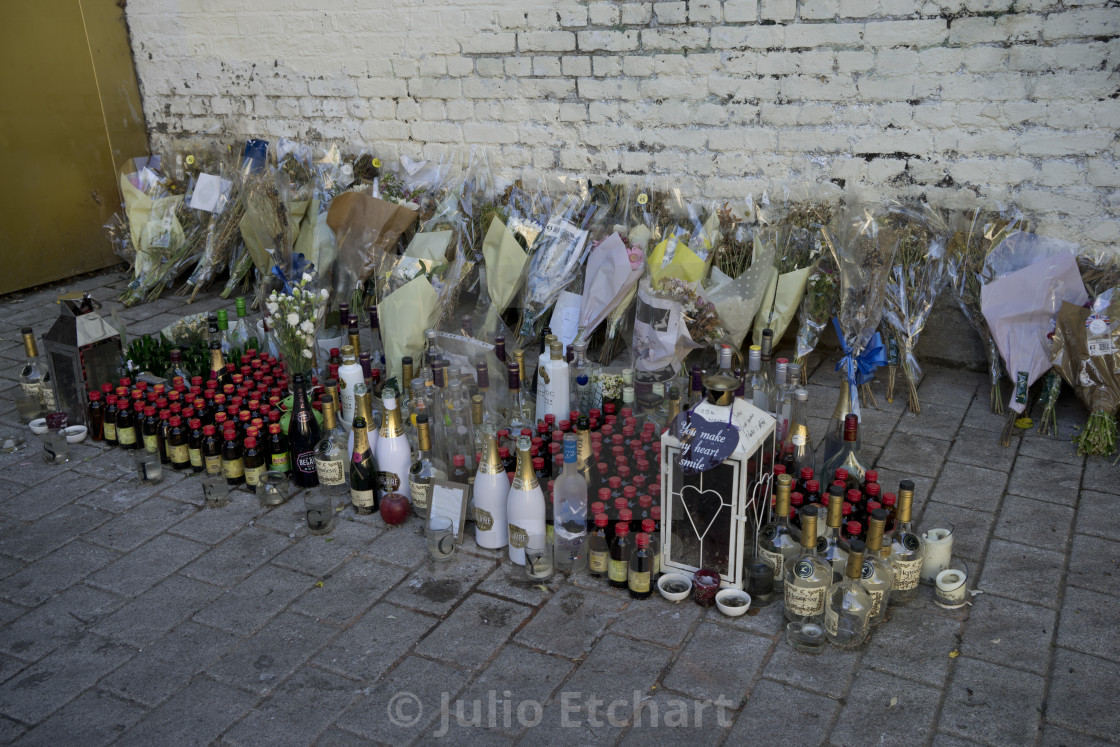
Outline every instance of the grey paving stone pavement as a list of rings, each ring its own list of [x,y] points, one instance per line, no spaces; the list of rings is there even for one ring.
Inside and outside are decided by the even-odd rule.
[[[956,554],[970,566],[971,606],[952,612],[935,607],[929,587],[890,617],[859,650],[801,654],[786,644],[781,602],[736,619],[686,602],[638,601],[585,575],[533,584],[500,552],[479,549],[470,537],[450,563],[431,563],[416,519],[399,528],[346,512],[330,537],[311,537],[302,526],[297,502],[265,510],[243,489],[223,509],[206,509],[197,477],[171,472],[154,487],[138,483],[129,456],[94,443],[77,444],[64,467],[43,464],[34,435],[25,450],[0,456],[0,742],[24,744],[511,744],[770,744],[1090,745],[1118,743],[1120,671],[1120,469],[1106,459],[1078,457],[1067,439],[1086,414],[1067,392],[1058,405],[1060,441],[1016,430],[1008,448],[996,443],[1005,418],[990,413],[985,375],[930,365],[920,386],[924,412],[914,417],[899,399],[865,409],[864,439],[888,491],[906,476],[915,480],[917,522],[947,519],[956,526]],[[64,288],[89,288],[110,312],[125,276],[109,271],[46,290],[0,298],[0,431],[18,428],[13,402],[21,353],[18,324],[45,331],[58,311],[52,300]],[[220,305],[209,293],[189,308],[177,296],[123,311],[132,332],[153,331],[180,315]],[[812,363],[810,422],[822,431],[836,401],[835,360],[825,355]]]

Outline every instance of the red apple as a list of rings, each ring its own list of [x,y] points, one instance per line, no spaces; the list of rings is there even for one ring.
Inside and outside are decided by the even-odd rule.
[[[387,494],[380,499],[379,506],[379,512],[384,521],[391,526],[397,526],[403,524],[408,517],[410,512],[410,504],[408,498],[402,494],[394,492]]]

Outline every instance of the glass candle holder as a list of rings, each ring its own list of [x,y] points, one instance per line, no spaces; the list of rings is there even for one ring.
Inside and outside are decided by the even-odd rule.
[[[161,461],[158,452],[149,452],[145,450],[141,450],[136,453],[135,460],[137,470],[138,478],[143,484],[155,484],[161,482],[163,477]]]
[[[526,575],[530,580],[537,581],[546,580],[552,576],[554,568],[553,561],[552,545],[549,541],[547,534],[539,533],[528,534],[525,551],[526,561],[524,567]]]
[[[751,606],[755,608],[763,607],[771,603],[774,599],[774,569],[762,556],[751,557],[747,564],[747,592],[751,598]]]
[[[715,571],[702,569],[694,573],[693,580],[693,597],[695,602],[703,607],[708,607],[714,605],[716,595],[720,589],[720,577]]]
[[[933,585],[940,573],[950,567],[953,545],[953,524],[947,521],[941,520],[929,524],[924,531],[925,549],[920,574],[920,579],[923,584]]]
[[[47,431],[42,435],[44,454],[44,460],[49,464],[62,464],[69,461],[69,445],[65,431],[68,425],[66,413],[58,412],[46,415]]]
[[[216,475],[202,474],[201,479],[205,504],[206,508],[219,508],[228,505],[229,501],[229,486],[224,475],[220,474]]]
[[[969,602],[968,580],[969,566],[962,560],[958,559],[951,562],[948,568],[938,573],[935,582],[934,600],[937,605],[946,609],[957,609],[965,606]]]
[[[290,496],[289,479],[287,473],[280,471],[268,471],[262,475],[255,491],[260,504],[265,507],[271,507],[281,505],[287,502]]]
[[[331,496],[317,491],[306,491],[303,497],[305,513],[305,518],[311,535],[322,535],[329,534],[335,528],[335,517],[334,504]]]
[[[427,519],[426,530],[427,542],[429,555],[432,560],[439,561],[449,560],[455,554],[455,536],[453,530],[453,523],[449,517],[435,516]]]

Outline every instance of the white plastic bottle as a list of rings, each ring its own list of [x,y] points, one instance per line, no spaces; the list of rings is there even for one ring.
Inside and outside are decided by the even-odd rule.
[[[473,509],[475,524],[475,540],[480,547],[491,549],[500,549],[508,544],[507,502],[510,489],[510,482],[499,455],[496,435],[492,428],[488,428],[484,436],[486,443],[484,457],[479,465],[475,480],[473,492]]]
[[[514,480],[507,498],[507,513],[510,561],[522,566],[526,563],[525,550],[529,536],[546,534],[546,511],[544,495],[532,467],[530,452],[530,438],[523,436],[518,439],[517,467]]]

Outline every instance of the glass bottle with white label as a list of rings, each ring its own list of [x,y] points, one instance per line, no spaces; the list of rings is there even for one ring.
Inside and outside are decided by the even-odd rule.
[[[546,532],[546,509],[544,495],[532,467],[530,452],[530,438],[523,436],[518,439],[516,473],[507,498],[507,513],[509,541],[509,558],[517,565],[525,565],[525,548],[529,536]]]
[[[785,617],[790,621],[787,626],[787,641],[796,649],[807,652],[816,652],[822,649],[826,641],[823,618],[827,595],[832,579],[832,567],[817,555],[817,529],[818,511],[816,506],[811,505],[802,511],[801,540],[801,552],[797,559],[787,566],[784,587],[784,599]]]
[[[923,538],[914,531],[911,519],[913,496],[915,485],[912,480],[907,479],[900,482],[897,500],[895,529],[889,535],[890,561],[895,574],[889,601],[890,606],[906,604],[916,596],[920,579],[920,572],[925,549]]]
[[[787,474],[782,474],[777,477],[775,513],[774,520],[762,527],[759,533],[759,553],[774,570],[774,592],[780,592],[784,590],[785,569],[800,555],[800,531],[789,524],[791,484],[793,479]]]
[[[316,470],[318,474],[320,489],[329,495],[340,496],[348,493],[349,487],[346,466],[350,452],[347,448],[347,435],[345,430],[337,420],[334,397],[326,393],[320,400],[323,418],[323,436],[316,447],[315,458]]]
[[[888,602],[894,578],[894,572],[888,560],[883,557],[882,547],[883,533],[888,514],[886,510],[880,508],[872,511],[867,535],[866,548],[861,578],[861,583],[871,598],[872,605],[868,623],[873,627],[883,622],[888,606]],[[889,554],[889,545],[886,552]]]
[[[809,428],[807,407],[808,391],[799,387],[794,392],[786,438],[781,445],[781,462],[785,465],[788,474],[799,475],[804,468],[813,468],[815,457]]]
[[[498,549],[506,546],[509,536],[506,511],[510,484],[505,467],[500,459],[496,434],[492,426],[484,425],[486,446],[475,477],[473,492],[473,515],[475,523],[475,541],[481,547],[489,549]]]
[[[364,386],[364,374],[359,364],[353,346],[346,345],[341,348],[343,363],[339,368],[338,377],[339,397],[340,401],[338,410],[340,418],[344,424],[349,425],[355,417],[355,387],[360,384]],[[370,424],[367,420],[367,428]]]
[[[825,611],[825,632],[830,642],[839,649],[848,650],[858,648],[866,639],[869,629],[869,618],[872,607],[872,600],[862,585],[860,579],[862,572],[865,547],[863,542],[857,539],[851,541],[847,557],[844,578],[830,589]]]
[[[818,555],[832,566],[833,572],[832,582],[839,583],[843,578],[847,561],[847,553],[845,549],[841,531],[841,526],[843,521],[844,489],[836,485],[829,486],[826,525],[819,535],[817,546]]]
[[[353,432],[355,439],[349,474],[349,484],[352,504],[356,513],[364,515],[373,514],[378,508],[378,500],[376,488],[377,467],[370,449],[367,434],[367,425],[364,417],[359,413],[354,419]]]
[[[432,442],[428,415],[422,412],[417,418],[416,423],[418,439],[418,454],[410,469],[409,478],[409,493],[413,511],[417,516],[428,517],[433,480],[445,480],[447,476],[446,464],[432,453]]]

